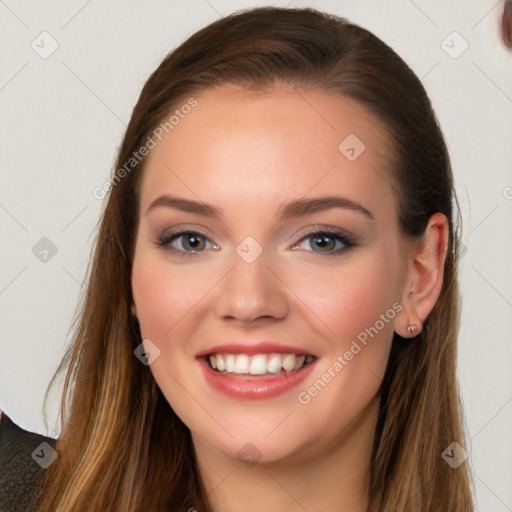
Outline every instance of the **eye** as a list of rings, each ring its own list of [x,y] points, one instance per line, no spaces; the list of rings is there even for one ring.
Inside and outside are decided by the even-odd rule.
[[[184,230],[166,234],[160,237],[156,244],[161,247],[163,246],[167,247],[171,250],[183,253],[182,256],[191,256],[197,253],[204,251],[207,242],[211,242],[206,235],[197,231]],[[219,248],[217,244],[212,244],[212,249],[216,250]]]
[[[354,239],[338,229],[327,226],[314,228],[315,230],[306,235],[297,243],[292,246],[293,249],[301,248],[302,243],[309,240],[309,246],[313,248],[319,248],[319,250],[312,250],[318,254],[324,254],[330,256],[335,256],[340,255],[357,244]],[[180,253],[182,257],[192,256],[205,251],[205,249],[210,248],[214,250],[218,250],[219,246],[211,241],[206,235],[198,231],[188,230],[182,229],[174,232],[163,234],[156,243],[157,246],[167,248],[175,252]],[[210,243],[210,247],[206,246]]]
[[[335,228],[326,226],[319,228],[303,237],[297,244],[292,245],[293,249],[300,248],[301,242],[305,241],[309,241],[309,246],[319,248],[319,251],[313,250],[319,254],[325,254],[331,256],[335,256],[340,255],[345,252],[350,248],[356,245],[356,241],[341,231]],[[338,247],[335,246],[338,242]]]

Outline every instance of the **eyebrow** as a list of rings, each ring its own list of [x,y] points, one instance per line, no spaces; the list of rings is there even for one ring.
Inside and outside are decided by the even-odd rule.
[[[281,212],[280,219],[283,220],[307,215],[337,207],[358,212],[364,215],[371,220],[375,220],[373,213],[358,203],[340,196],[327,196],[325,197],[293,200],[280,208]],[[174,208],[186,212],[193,213],[204,216],[223,216],[223,210],[207,203],[177,197],[168,195],[164,195],[159,197],[148,206],[145,215],[157,207],[161,207]]]

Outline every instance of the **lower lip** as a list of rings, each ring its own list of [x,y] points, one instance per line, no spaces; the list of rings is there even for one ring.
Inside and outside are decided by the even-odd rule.
[[[298,385],[310,374],[317,359],[298,370],[286,375],[269,379],[255,379],[253,376],[250,381],[239,377],[227,376],[213,370],[205,359],[201,357],[198,362],[204,374],[207,383],[217,391],[231,398],[243,400],[256,400],[270,398],[277,396],[284,393]]]

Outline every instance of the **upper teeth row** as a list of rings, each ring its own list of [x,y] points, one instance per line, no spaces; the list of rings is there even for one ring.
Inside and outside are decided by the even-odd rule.
[[[259,354],[251,356],[244,354],[215,354],[209,356],[209,361],[212,368],[221,372],[226,371],[230,373],[262,375],[268,373],[278,373],[283,369],[287,372],[300,369],[305,363],[309,363],[313,361],[313,357],[302,355],[273,353],[271,354]]]

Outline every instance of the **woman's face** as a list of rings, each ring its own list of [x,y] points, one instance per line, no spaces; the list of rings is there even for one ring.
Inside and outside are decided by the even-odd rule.
[[[377,392],[384,374],[404,286],[404,246],[398,234],[397,207],[386,168],[390,143],[375,120],[355,101],[330,93],[279,88],[260,95],[228,85],[196,95],[197,105],[186,112],[148,154],[140,199],[140,216],[132,274],[133,295],[145,348],[150,354],[150,370],[171,407],[191,431],[195,445],[243,459],[266,462],[312,456],[333,448],[353,426],[375,421],[378,402]],[[214,355],[215,371],[207,364],[207,355]]]

